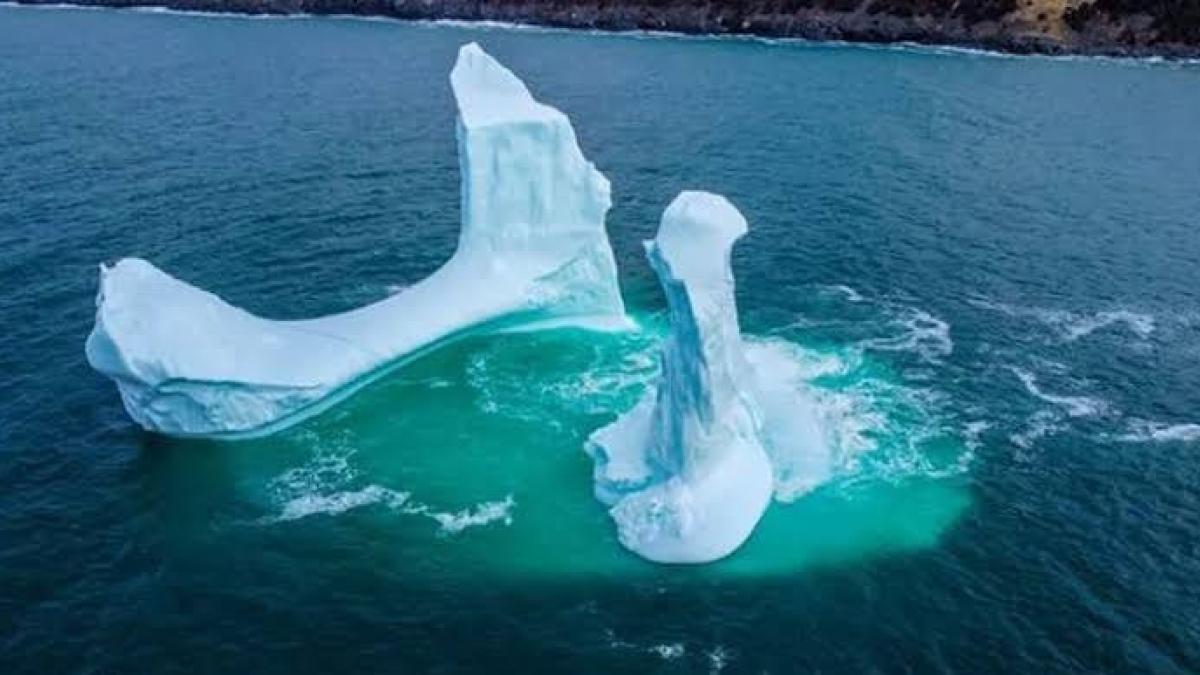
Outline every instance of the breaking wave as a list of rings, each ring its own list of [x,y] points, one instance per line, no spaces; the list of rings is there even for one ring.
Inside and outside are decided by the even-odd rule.
[[[438,523],[442,534],[456,534],[468,528],[487,525],[496,522],[501,522],[506,525],[512,525],[512,512],[516,503],[511,493],[502,500],[483,502],[456,512],[441,512],[433,510],[424,505],[408,505],[403,508],[404,513],[427,516]]]
[[[980,308],[998,312],[1014,318],[1029,319],[1037,322],[1047,328],[1062,342],[1071,343],[1105,329],[1114,328],[1123,328],[1142,340],[1149,339],[1156,329],[1156,321],[1154,315],[1123,309],[1115,309],[1090,313],[1038,307],[1025,307],[976,298],[969,300],[970,304]]]
[[[1022,383],[1029,394],[1045,402],[1053,404],[1061,408],[1071,417],[1089,417],[1099,415],[1107,411],[1109,407],[1107,403],[1101,399],[1079,395],[1064,395],[1048,393],[1039,387],[1035,374],[1028,370],[1014,366],[1009,368]]]
[[[861,349],[871,351],[909,353],[928,365],[937,365],[954,351],[950,324],[927,310],[892,299],[868,297],[852,287],[841,284],[816,286],[813,296],[821,301],[795,319],[794,327],[817,333],[830,332],[840,342],[848,342]]]
[[[277,508],[277,512],[259,519],[259,524],[273,524],[294,521],[314,516],[336,516],[352,510],[377,505],[405,515],[425,517],[437,523],[440,535],[455,535],[467,529],[499,522],[511,526],[516,502],[511,493],[501,500],[482,502],[457,511],[444,511],[413,500],[411,493],[373,484],[354,488],[361,476],[350,460],[356,451],[344,438],[329,444],[318,443],[312,459],[306,464],[289,469],[270,481],[268,491]]]
[[[694,649],[690,651],[684,642],[662,642],[646,645],[619,638],[613,630],[606,629],[605,634],[608,645],[612,649],[651,655],[665,661],[677,661],[684,658],[689,654],[698,654],[703,656],[703,663],[707,665],[707,672],[713,675],[721,674],[734,658],[734,654],[723,645],[719,644],[709,649]]]
[[[1055,411],[1044,410],[1036,412],[1030,416],[1022,430],[1015,432],[1009,436],[1010,441],[1019,448],[1023,450],[1029,450],[1033,449],[1037,441],[1054,434],[1059,433],[1067,429],[1063,416]]]
[[[1200,423],[1169,423],[1145,419],[1134,416],[1127,416],[1103,399],[1090,396],[1056,394],[1048,392],[1040,386],[1034,373],[1023,368],[1011,366],[1009,368],[1023,384],[1026,392],[1038,400],[1052,404],[1051,408],[1036,411],[1027,417],[1023,427],[1009,435],[1009,440],[1021,450],[1031,450],[1040,439],[1072,430],[1086,431],[1072,428],[1071,421],[1075,419],[1102,418],[1109,428],[1116,426],[1120,431],[1093,431],[1088,435],[1092,440],[1104,443],[1116,442],[1141,444],[1152,443],[1191,443],[1200,441]],[[1065,371],[1065,367],[1054,363],[1059,371]]]
[[[776,499],[788,503],[827,483],[847,486],[870,480],[899,481],[915,477],[939,477],[964,472],[969,465],[980,428],[956,427],[939,393],[906,384],[862,346],[810,347],[785,338],[745,335],[746,357],[758,373],[765,375],[763,405],[785,406],[771,418],[789,419],[786,406],[812,406],[820,429],[794,427],[779,431],[787,436],[821,434],[810,443],[785,443],[786,447],[823,447],[829,450],[829,463],[804,451],[772,452]],[[659,348],[667,329],[653,321],[642,321],[643,328],[638,334],[586,341],[557,339],[524,336],[523,345],[494,341],[468,356],[467,379],[481,411],[558,429],[563,415],[611,416],[631,409],[657,377]],[[558,359],[555,365],[531,373],[528,364],[533,358]],[[913,338],[914,349],[929,348],[927,343]],[[938,346],[938,355],[949,347]]]
[[[695,34],[658,30],[609,30],[552,26],[493,20],[434,19],[403,19],[394,17],[345,14],[326,14],[296,13],[286,14],[248,13],[170,8],[162,6],[111,7],[68,3],[25,4],[0,0],[0,7],[52,10],[106,10],[230,19],[261,20],[341,20],[367,22],[400,22],[425,27],[520,32],[585,34],[594,37],[704,41],[745,41],[785,48],[825,48],[856,49],[963,58],[1029,59],[1069,62],[1094,62],[1130,67],[1178,69],[1200,67],[1200,58],[1168,58],[1161,56],[1118,56],[1075,54],[1023,54],[966,46],[930,44],[908,41],[888,43],[859,42],[842,40],[815,40],[799,37],[772,37],[744,34]]]
[[[278,515],[267,520],[271,522],[283,522],[295,520],[318,514],[335,515],[357,508],[373,504],[382,503],[392,508],[400,508],[406,503],[409,497],[408,493],[398,492],[376,485],[370,485],[359,490],[343,491],[324,494],[316,493],[302,494],[286,501]]]
[[[1014,366],[1007,367],[1022,384],[1027,394],[1040,401],[1051,404],[1052,408],[1038,410],[1028,416],[1022,428],[1010,434],[1008,439],[1018,448],[1025,451],[1032,450],[1041,439],[1067,431],[1071,428],[1069,420],[1088,418],[1117,414],[1107,402],[1094,396],[1058,394],[1049,392],[1042,388],[1035,373],[1025,368]],[[1060,371],[1065,370],[1064,366],[1052,363],[1053,368]]]
[[[954,345],[950,335],[950,328],[948,323],[925,311],[914,308],[906,308],[900,315],[893,319],[893,324],[901,328],[901,333],[895,336],[868,339],[860,343],[863,347],[883,351],[906,351],[915,353],[928,362],[935,363],[952,352]]]
[[[603,415],[631,406],[657,374],[659,366],[657,350],[662,331],[649,322],[647,327],[633,332],[585,341],[565,341],[560,334],[523,334],[518,342],[499,338],[475,352],[467,360],[466,377],[468,385],[475,393],[478,407],[484,412],[533,422],[558,428],[563,424],[559,415]],[[550,363],[536,371],[529,368],[528,363],[539,358]]]
[[[682,657],[686,652],[685,646],[681,643],[664,643],[654,645],[647,650],[655,654],[664,660],[674,660]]]
[[[1140,419],[1131,419],[1128,424],[1129,429],[1124,433],[1115,436],[1115,440],[1133,443],[1158,443],[1177,442],[1188,443],[1200,441],[1200,424],[1188,423],[1170,424]]]

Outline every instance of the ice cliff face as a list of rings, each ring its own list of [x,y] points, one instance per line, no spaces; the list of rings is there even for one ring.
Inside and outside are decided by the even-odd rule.
[[[626,320],[604,222],[610,203],[609,183],[582,154],[567,116],[536,101],[518,78],[472,43],[462,48],[450,79],[459,109],[457,133],[462,181],[462,229],[457,251],[445,265],[427,279],[386,300],[342,314],[301,321],[275,321],[258,317],[174,278],[141,259],[125,259],[101,270],[95,325],[85,347],[90,365],[115,381],[130,417],[147,430],[178,436],[241,437],[266,434],[295,423],[330,406],[414,356],[447,341],[473,332],[520,329],[561,323],[608,327],[624,325]]]
[[[765,443],[755,374],[745,356],[737,318],[730,254],[733,243],[748,230],[745,219],[725,198],[704,192],[684,192],[665,210],[656,239],[646,245],[648,257],[661,282],[669,306],[670,334],[662,348],[660,381],[633,410],[594,434],[585,447],[595,462],[596,497],[610,506],[623,545],[651,561],[673,563],[702,563],[729,555],[748,538],[771,498],[773,486],[772,468]]]

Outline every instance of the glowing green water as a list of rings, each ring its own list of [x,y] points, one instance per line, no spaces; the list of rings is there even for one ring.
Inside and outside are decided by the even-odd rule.
[[[1197,534],[1200,530],[1200,319],[1200,190],[1200,70],[1195,65],[990,57],[923,50],[557,33],[333,19],[268,20],[0,7],[0,555],[0,673],[491,673],[502,667],[526,673],[1200,673]],[[264,317],[314,317],[367,304],[428,275],[451,254],[460,228],[452,98],[446,77],[459,45],[473,39],[525,77],[535,95],[571,114],[583,150],[612,181],[614,204],[608,222],[625,296],[647,331],[619,337],[568,332],[474,338],[418,360],[282,436],[242,443],[173,442],[141,433],[128,419],[111,382],[87,368],[82,345],[93,321],[97,263],[135,254]],[[641,252],[665,206],[683,188],[724,193],[752,226],[733,253],[743,331],[808,374],[844,459],[837,477],[816,492],[772,504],[752,539],[730,559],[696,569],[647,565],[624,551],[592,489],[584,438],[633,403],[653,373],[663,300]]]
[[[301,428],[274,438],[231,443],[160,441],[167,446],[200,446],[233,465],[247,509],[262,514],[234,520],[234,527],[306,530],[323,520],[352,519],[357,527],[370,528],[404,564],[433,575],[432,581],[514,575],[526,578],[588,579],[652,573],[654,568],[621,548],[605,509],[591,494],[591,460],[581,451],[587,435],[633,405],[657,370],[657,345],[664,332],[656,317],[644,317],[638,333],[600,334],[571,330],[472,338],[425,357]],[[856,352],[821,352],[792,346],[788,352],[813,376],[809,383],[833,423],[831,441],[846,452],[836,480],[789,503],[776,500],[750,542],[734,556],[699,573],[707,575],[759,576],[792,573],[809,566],[931,546],[969,503],[968,493],[953,478],[970,464],[968,450],[935,411],[925,409],[882,366]]]

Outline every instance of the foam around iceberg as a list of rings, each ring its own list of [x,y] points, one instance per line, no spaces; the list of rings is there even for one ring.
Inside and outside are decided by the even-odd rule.
[[[458,109],[457,137],[461,176],[462,227],[456,253],[430,277],[383,301],[344,313],[310,320],[277,321],[255,316],[133,257],[101,268],[96,321],[85,348],[89,364],[115,381],[128,414],[145,429],[167,435],[232,438],[263,435],[287,427],[325,409],[408,360],[446,342],[474,333],[565,324],[609,328],[627,325],[617,281],[616,267],[603,223],[611,203],[609,181],[583,156],[569,120],[562,112],[537,102],[520,79],[473,43],[462,47],[450,78]]]

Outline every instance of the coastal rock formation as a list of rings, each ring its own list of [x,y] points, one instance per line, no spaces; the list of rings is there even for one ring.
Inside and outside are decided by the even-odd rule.
[[[519,0],[73,0],[76,4],[124,7],[147,5],[189,10],[266,14],[338,14],[384,16],[406,19],[444,19],[500,21],[562,27],[610,30],[657,30],[687,33],[734,34],[870,42],[910,42],[971,46],[1021,53],[1076,53],[1137,56],[1154,55],[1200,57],[1200,3],[1196,0],[615,0],[547,1]],[[54,3],[60,0],[17,0],[29,4]]]
[[[101,269],[95,325],[85,347],[90,365],[115,381],[129,416],[148,430],[176,436],[240,437],[266,434],[317,413],[415,355],[468,333],[568,324],[601,327],[623,326],[627,321],[604,223],[610,204],[610,184],[582,154],[567,116],[534,100],[522,81],[472,43],[462,48],[450,79],[459,110],[457,133],[461,171],[462,228],[456,253],[436,273],[386,300],[342,314],[301,321],[274,321],[255,316],[166,274],[142,259],[126,259]]]
[[[1200,52],[1200,0],[1095,0],[1090,2],[1076,2],[1067,7],[1063,14],[1063,21],[1075,35],[1077,42],[1098,47],[1117,44],[1135,52],[1157,48],[1165,54],[1194,55]]]

